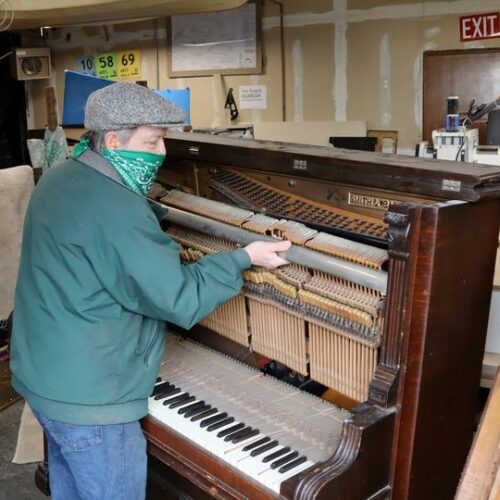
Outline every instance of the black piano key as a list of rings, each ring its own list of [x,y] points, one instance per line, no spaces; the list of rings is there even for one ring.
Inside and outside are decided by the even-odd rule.
[[[284,454],[288,453],[290,451],[290,447],[285,447],[275,452],[268,455],[262,459],[262,463],[266,463],[275,459],[279,457]]]
[[[248,433],[248,432],[252,430],[253,429],[249,426],[243,426],[245,427],[237,431],[231,433],[225,436],[224,441],[228,442],[232,442],[232,440],[237,438]]]
[[[273,440],[273,441],[253,450],[250,452],[250,456],[254,457],[259,455],[277,446],[278,445],[278,441],[277,440]]]
[[[188,397],[182,400],[178,400],[180,401],[170,403],[168,406],[170,409],[174,409],[192,402],[195,401],[196,398],[193,396],[189,396],[188,394]]]
[[[233,444],[237,444],[259,434],[261,430],[257,429],[250,429],[250,430],[243,434],[238,437],[234,437],[231,441]]]
[[[247,426],[242,429],[238,431],[231,434],[226,435],[224,439],[227,442],[231,441],[235,438],[237,438],[241,435],[246,433],[252,430],[252,428],[248,426]]]
[[[229,428],[225,429],[221,431],[217,434],[217,437],[221,438],[237,431],[245,427],[245,424],[243,423],[238,423],[240,424],[235,424],[235,425]]]
[[[161,381],[154,384],[154,390],[159,390],[164,388],[168,386],[172,386],[174,384],[171,384],[167,381]]]
[[[207,404],[203,404],[202,406],[194,408],[194,407],[190,410],[189,410],[184,414],[184,418],[190,418],[202,413],[203,413],[211,409],[211,406]]]
[[[271,469],[275,469],[278,468],[292,460],[298,457],[299,453],[295,451],[295,452],[290,453],[279,459],[274,462],[270,465]]]
[[[171,388],[163,390],[154,397],[155,400],[160,400],[173,395],[177,394],[182,391],[181,390],[180,388],[175,388],[175,386],[172,386]]]
[[[261,439],[260,439],[249,444],[242,448],[242,451],[248,451],[252,449],[260,446],[270,441],[270,438],[269,437],[265,437]]]
[[[163,382],[155,385],[153,391],[152,390],[151,396],[154,396],[158,394],[158,393],[168,389],[172,387],[170,383],[168,382]]]
[[[284,473],[289,471],[301,464],[307,461],[307,457],[306,456],[302,456],[298,458],[281,467],[278,471],[278,473]]]
[[[165,401],[163,401],[163,405],[168,405],[171,403],[177,402],[178,401],[182,401],[189,397],[189,394],[187,393],[183,393],[174,397],[170,397]],[[174,395],[169,395],[172,396]]]
[[[186,414],[192,410],[193,410],[206,406],[204,401],[198,401],[196,402],[186,406],[184,406],[178,410],[178,414]]]
[[[177,392],[181,392],[181,389],[169,384],[169,387],[165,387],[161,390],[157,391],[154,397],[155,400],[159,400],[171,394],[176,394]]]
[[[226,412],[223,412],[209,418],[206,418],[200,422],[200,427],[204,428],[221,420],[225,419],[228,415]]]
[[[209,426],[205,429],[209,432],[213,432],[212,431],[227,425],[235,421],[233,417],[229,417]]]
[[[204,418],[208,417],[217,413],[218,413],[218,409],[216,408],[210,408],[206,410],[191,417],[191,421],[194,422]]]

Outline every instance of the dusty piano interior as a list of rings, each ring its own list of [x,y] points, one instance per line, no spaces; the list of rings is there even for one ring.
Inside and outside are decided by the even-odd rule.
[[[452,498],[471,442],[497,243],[500,169],[304,146],[171,133],[166,140],[168,162],[150,196],[169,208],[164,230],[181,245],[182,259],[187,263],[214,252],[232,249],[253,239],[276,237],[292,240],[291,265],[272,271],[255,268],[245,272],[243,292],[188,332],[170,335],[161,379],[182,388],[180,396],[150,398],[150,414],[143,422],[150,458],[150,497],[172,494],[172,484],[191,497],[238,498]],[[207,406],[204,431],[184,431],[184,420],[199,428],[201,401]],[[184,415],[194,408],[192,418],[179,417],[185,396]],[[274,457],[261,466],[265,456]]]

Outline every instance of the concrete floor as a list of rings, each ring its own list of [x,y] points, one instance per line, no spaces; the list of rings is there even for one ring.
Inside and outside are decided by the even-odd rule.
[[[24,401],[22,400],[0,412],[0,500],[46,500],[49,498],[42,494],[36,487],[34,483],[34,473],[38,464],[15,465],[11,463],[12,458],[16,447],[17,434]]]

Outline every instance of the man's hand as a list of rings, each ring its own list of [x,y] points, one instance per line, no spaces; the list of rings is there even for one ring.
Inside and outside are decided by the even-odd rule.
[[[291,246],[291,242],[289,241],[266,242],[262,241],[255,241],[243,248],[251,258],[252,265],[261,266],[266,268],[273,269],[289,263],[289,262],[278,255],[277,252],[286,252]]]

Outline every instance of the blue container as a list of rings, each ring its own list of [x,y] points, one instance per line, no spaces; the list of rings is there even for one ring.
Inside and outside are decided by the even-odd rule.
[[[87,100],[90,94],[95,91],[115,83],[114,81],[100,78],[86,74],[68,70],[65,70],[65,81],[62,125],[68,127],[84,127],[84,113]]]
[[[460,127],[460,116],[457,114],[448,114],[446,115],[445,124],[445,128],[447,132],[455,132],[459,131]]]

